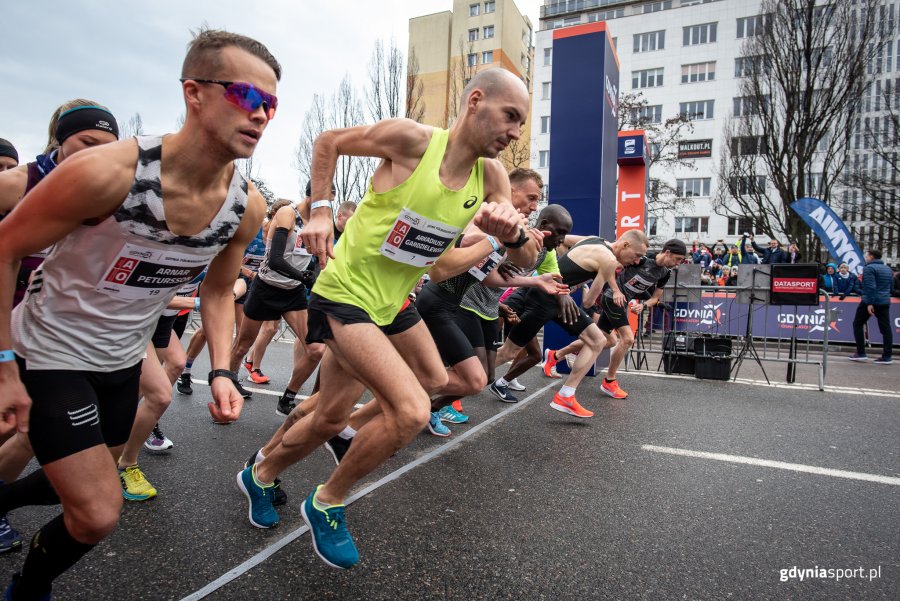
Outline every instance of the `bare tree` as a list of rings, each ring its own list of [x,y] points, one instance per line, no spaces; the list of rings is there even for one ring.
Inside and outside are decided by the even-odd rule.
[[[125,139],[144,134],[144,130],[140,113],[136,111],[122,127],[120,133],[120,139]]]
[[[449,74],[446,123],[442,125],[450,128],[458,114],[459,104],[462,91],[478,70],[477,56],[474,52],[474,46],[472,42],[465,42],[461,36],[458,42],[459,58],[455,60],[451,57],[451,64]]]
[[[328,117],[327,117],[324,97],[319,94],[314,94],[311,106],[304,115],[297,147],[295,153],[295,168],[299,171],[300,177],[299,187],[302,191],[311,177],[311,166],[312,152],[315,140],[322,132],[329,128]]]
[[[371,120],[376,122],[387,118],[395,118],[401,115],[401,94],[403,90],[403,55],[396,44],[396,40],[392,38],[389,46],[386,50],[383,40],[376,40],[368,67],[368,84],[365,91],[366,95],[366,104]]]
[[[837,1],[827,5],[815,0],[763,0],[759,16],[752,23],[753,34],[744,41],[735,69],[741,95],[735,102],[736,114],[725,123],[725,142],[721,150],[719,173],[721,183],[714,203],[719,214],[738,217],[753,216],[755,229],[776,237],[785,236],[798,244],[802,253],[809,257],[817,244],[808,225],[788,208],[797,199],[812,195],[831,205],[833,186],[838,182],[847,160],[854,119],[853,111],[866,86],[866,68],[880,45],[877,23],[881,0]]]
[[[420,67],[417,55],[414,48],[410,53],[408,58],[406,78],[406,108],[405,117],[418,122],[422,122],[426,108],[423,97],[424,91],[424,83],[419,75]]]
[[[237,169],[245,178],[253,183],[254,187],[258,190],[265,200],[268,206],[271,206],[277,199],[273,192],[269,188],[266,182],[260,174],[259,166],[254,162],[253,156],[246,159],[240,159],[235,162]]]
[[[663,175],[671,174],[675,168],[696,170],[693,159],[679,158],[678,151],[679,142],[694,132],[693,120],[697,115],[677,114],[664,120],[655,111],[641,92],[631,92],[619,98],[617,115],[619,131],[634,130],[645,130],[650,148],[648,150],[649,190],[647,196],[647,212],[661,220],[666,213],[682,213],[693,206],[693,200],[688,197],[679,197],[675,188]]]
[[[363,197],[370,177],[374,169],[374,160],[368,157],[359,157],[343,155],[339,158],[335,176],[334,185],[336,192],[336,201],[341,202],[349,200],[358,201]],[[347,128],[361,125],[365,123],[361,101],[353,87],[348,74],[341,82],[329,105],[328,122],[328,128]]]
[[[526,141],[522,139],[513,139],[498,157],[508,171],[518,168],[525,168],[529,166],[530,161],[533,157],[530,148],[530,144]]]

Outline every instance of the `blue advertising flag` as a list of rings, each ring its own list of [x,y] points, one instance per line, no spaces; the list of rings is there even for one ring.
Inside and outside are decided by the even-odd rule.
[[[813,231],[825,244],[829,251],[830,255],[842,263],[847,263],[851,272],[858,274],[862,273],[865,262],[863,254],[848,228],[832,209],[818,199],[812,198],[802,198],[789,206],[810,226]]]

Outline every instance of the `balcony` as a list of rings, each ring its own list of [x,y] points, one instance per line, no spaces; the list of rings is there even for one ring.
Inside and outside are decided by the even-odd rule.
[[[565,14],[576,13],[586,10],[601,7],[630,4],[635,0],[551,0],[541,7],[541,11],[540,15],[542,19]]]

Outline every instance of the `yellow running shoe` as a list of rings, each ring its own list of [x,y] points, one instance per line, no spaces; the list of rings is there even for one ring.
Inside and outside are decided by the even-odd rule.
[[[122,492],[125,500],[134,501],[143,501],[157,496],[157,491],[149,482],[143,473],[137,465],[133,465],[125,468],[119,471],[120,478],[122,485]]]

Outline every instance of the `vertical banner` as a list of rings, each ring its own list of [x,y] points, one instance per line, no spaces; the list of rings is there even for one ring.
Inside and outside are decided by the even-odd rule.
[[[599,235],[611,240],[616,236],[616,200],[619,64],[605,21],[554,29],[552,52],[551,129],[549,161],[549,201],[563,206],[572,214],[574,235]],[[573,339],[552,321],[544,330],[544,348],[558,349],[567,345]],[[568,371],[566,364],[559,364],[560,372]]]
[[[629,230],[646,230],[646,202],[649,179],[647,154],[648,146],[645,132],[641,130],[619,132],[617,149],[618,175],[616,239]]]
[[[846,262],[852,273],[861,274],[865,263],[863,254],[848,228],[829,206],[825,205],[821,200],[813,198],[802,198],[789,205],[810,227],[826,246],[831,256],[841,263]]]

